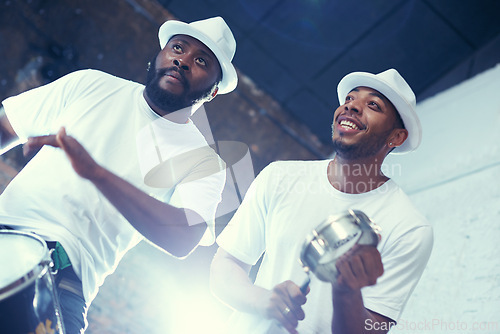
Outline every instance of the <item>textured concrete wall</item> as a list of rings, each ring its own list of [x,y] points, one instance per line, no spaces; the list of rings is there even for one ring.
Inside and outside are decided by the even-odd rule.
[[[424,133],[420,150],[406,156],[395,156],[388,160],[388,168],[398,172],[393,176],[403,187],[434,227],[435,245],[428,265],[394,333],[500,333],[500,260],[496,252],[500,241],[500,137],[500,64],[491,69],[418,105]]]

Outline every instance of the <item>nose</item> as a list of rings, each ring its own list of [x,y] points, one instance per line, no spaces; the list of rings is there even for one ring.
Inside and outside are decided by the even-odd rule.
[[[185,64],[182,60],[174,59],[173,64],[174,62],[174,65],[181,68],[186,71],[189,71],[189,66]]]
[[[362,109],[359,105],[359,101],[358,103],[357,100],[352,100],[344,104],[345,111],[351,111],[355,113],[360,113]]]

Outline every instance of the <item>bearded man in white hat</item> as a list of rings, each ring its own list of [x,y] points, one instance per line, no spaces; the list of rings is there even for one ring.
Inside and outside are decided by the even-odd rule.
[[[219,249],[211,266],[211,288],[218,297],[236,310],[228,325],[230,333],[333,333],[337,334],[360,333],[386,333],[398,320],[428,261],[433,243],[432,228],[394,181],[382,173],[382,164],[388,153],[397,154],[413,151],[418,147],[421,139],[421,127],[416,112],[415,94],[396,70],[391,69],[379,74],[357,72],[346,75],[338,85],[339,107],[333,115],[332,133],[335,155],[332,160],[316,161],[288,161],[274,162],[263,170],[253,182],[237,212],[217,239]],[[360,210],[381,228],[379,245],[356,244],[332,263],[327,283],[312,274],[309,282],[299,261],[308,235],[330,216],[342,215],[349,210]],[[316,232],[317,254],[332,252],[324,238]],[[254,284],[247,276],[251,267],[264,255]],[[337,240],[348,242],[347,237],[339,235]],[[312,257],[317,261],[324,258]]]
[[[215,212],[225,183],[225,167],[190,118],[197,108],[217,95],[231,92],[237,86],[237,75],[232,63],[236,45],[232,32],[220,16],[187,24],[177,21],[168,21],[159,28],[160,52],[150,65],[146,86],[94,70],[82,70],[67,75],[49,84],[7,99],[2,103],[5,113],[2,122],[2,148],[22,141],[26,154],[36,154],[0,197],[0,218],[5,228],[38,234],[54,249],[52,256],[58,273],[55,278],[67,333],[80,333],[86,326],[86,311],[106,276],[113,272],[124,254],[144,238],[176,257],[186,257],[198,244],[209,245],[215,240],[214,227]],[[190,159],[179,168],[169,169],[176,156],[188,154]],[[157,177],[147,179],[153,170]]]

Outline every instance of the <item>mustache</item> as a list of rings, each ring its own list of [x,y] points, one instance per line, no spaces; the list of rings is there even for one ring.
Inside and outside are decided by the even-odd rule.
[[[182,79],[181,81],[183,85],[186,89],[189,89],[189,83],[185,76],[185,74],[183,70],[175,66],[170,67],[162,68],[156,70],[156,73],[158,77],[161,77],[169,73],[170,72],[174,71],[178,73]]]

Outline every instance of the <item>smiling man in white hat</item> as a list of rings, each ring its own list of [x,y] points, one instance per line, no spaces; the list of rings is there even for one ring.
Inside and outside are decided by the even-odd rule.
[[[237,46],[230,29],[221,17],[215,17],[191,23],[168,21],[160,27],[159,36],[161,50],[150,65],[146,86],[94,70],[82,70],[71,73],[49,84],[7,99],[2,102],[5,114],[1,123],[3,147],[15,140],[25,143],[26,154],[36,154],[0,197],[0,216],[4,225],[11,229],[39,234],[55,250],[52,255],[57,269],[56,283],[67,333],[78,333],[86,327],[86,311],[106,276],[113,272],[124,254],[144,238],[174,256],[185,257],[199,244],[208,245],[213,244],[215,212],[225,183],[224,169],[217,156],[209,147],[204,137],[189,118],[197,108],[217,95],[231,92],[237,86],[237,74],[231,62]],[[157,174],[157,182],[147,182],[146,176],[150,171],[185,154],[190,156],[189,162],[183,161],[183,170],[171,170],[163,181]],[[189,152],[200,152],[198,157]]]
[[[429,259],[433,241],[432,228],[394,181],[383,174],[382,163],[389,153],[405,153],[415,150],[420,144],[422,131],[416,112],[415,94],[396,70],[390,69],[378,74],[357,72],[346,75],[338,85],[339,107],[333,115],[332,133],[335,155],[333,159],[321,161],[284,161],[272,163],[257,176],[237,212],[217,239],[219,249],[212,263],[211,286],[216,296],[236,310],[228,326],[230,333],[342,333],[386,333],[398,320]],[[307,288],[303,282],[307,280],[299,260],[306,237],[329,216],[343,214],[351,209],[362,211],[381,228],[379,246],[355,245],[334,263],[339,275],[331,277],[332,283],[322,282],[313,275]],[[248,277],[249,269],[264,255],[254,284]]]

